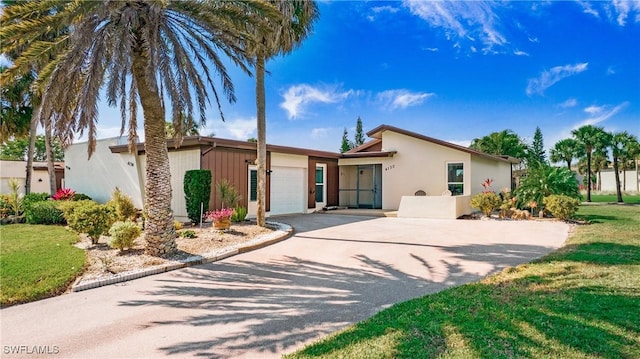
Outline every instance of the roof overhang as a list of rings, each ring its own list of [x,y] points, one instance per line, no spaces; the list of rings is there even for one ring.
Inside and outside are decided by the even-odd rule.
[[[378,151],[374,152],[364,152],[348,153],[344,153],[342,154],[342,158],[348,159],[349,158],[370,158],[392,157],[398,152],[396,151]]]

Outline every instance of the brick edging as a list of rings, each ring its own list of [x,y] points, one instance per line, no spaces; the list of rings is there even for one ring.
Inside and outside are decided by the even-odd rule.
[[[125,272],[110,278],[99,279],[83,281],[79,278],[72,286],[71,291],[76,292],[128,281],[148,276],[188,267],[217,261],[242,253],[244,253],[270,245],[279,242],[288,238],[293,234],[293,228],[287,224],[270,221],[266,223],[277,227],[276,231],[259,237],[251,241],[245,243],[237,247],[230,247],[220,252],[213,254],[198,256],[194,256],[180,261],[180,263],[171,263],[136,271]]]

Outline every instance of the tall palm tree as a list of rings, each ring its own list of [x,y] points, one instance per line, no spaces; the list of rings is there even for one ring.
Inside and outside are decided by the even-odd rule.
[[[558,141],[550,151],[550,160],[553,162],[560,162],[564,161],[567,165],[567,169],[571,170],[571,164],[573,159],[579,156],[579,150],[578,143],[573,139],[569,138]]]
[[[638,141],[636,137],[625,131],[612,134],[610,144],[612,151],[613,161],[613,165],[615,176],[617,199],[617,203],[623,203],[619,171],[620,160],[628,157],[633,152]]]
[[[266,107],[264,77],[265,79],[265,62],[272,57],[289,53],[299,46],[312,30],[312,25],[319,15],[316,2],[308,0],[292,0],[288,1],[274,0],[267,1],[274,6],[283,16],[276,21],[269,21],[269,28],[250,28],[253,34],[254,41],[245,47],[255,61],[256,89],[257,123],[257,222],[258,226],[265,226],[266,208]]]
[[[587,187],[587,202],[591,202],[591,175],[592,155],[594,151],[607,146],[608,138],[609,137],[602,127],[598,127],[591,125],[586,125],[572,131],[572,134],[579,145],[583,149],[586,156],[588,180]]]
[[[482,152],[495,155],[506,155],[518,158],[525,158],[527,146],[512,130],[504,130],[499,132],[495,132],[483,137],[473,139],[469,147]]]
[[[170,102],[173,122],[181,121],[183,114],[193,116],[195,100],[201,124],[205,122],[205,108],[210,101],[207,88],[211,90],[222,116],[219,94],[212,77],[216,72],[220,77],[223,93],[231,103],[235,101],[234,88],[219,53],[224,54],[249,74],[243,45],[253,41],[244,29],[246,25],[261,29],[267,19],[277,19],[280,15],[270,6],[262,2],[186,0],[182,1],[160,0],[102,1],[25,2],[4,7],[1,19],[3,25],[0,34],[2,52],[23,48],[13,67],[18,69],[40,59],[39,54],[49,51],[57,55],[53,60],[43,64],[39,80],[45,90],[39,114],[40,118],[51,119],[56,135],[66,140],[72,140],[75,133],[88,132],[89,154],[95,151],[98,95],[104,87],[109,106],[120,106],[122,118],[121,134],[128,128],[129,147],[133,150],[137,133],[137,107],[139,103],[143,110],[146,160],[145,208],[147,252],[152,255],[163,256],[175,251],[169,163],[165,135],[165,98]],[[72,30],[67,34],[62,34],[49,41],[28,41],[64,27]],[[40,14],[37,18],[27,18],[32,13]]]

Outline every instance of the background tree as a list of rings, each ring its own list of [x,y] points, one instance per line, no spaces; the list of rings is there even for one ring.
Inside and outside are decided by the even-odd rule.
[[[29,143],[29,137],[26,138],[14,139],[0,145],[0,159],[5,160],[23,161],[27,159]],[[33,155],[32,157],[34,161],[46,161],[47,159],[45,139],[45,135],[37,135],[35,138],[35,143]],[[56,162],[60,162],[64,161],[64,151],[58,139],[52,140],[53,160]]]
[[[1,120],[0,125],[0,142],[5,143],[13,138],[17,139],[27,137],[29,134],[30,122],[32,117],[33,109],[31,102],[32,95],[31,86],[34,80],[34,75],[30,72],[29,73],[7,78],[7,82],[3,81],[0,93],[1,106],[0,115]],[[5,72],[7,68],[4,66],[0,66],[0,74]]]
[[[506,155],[522,159],[526,158],[527,151],[527,146],[515,133],[510,130],[504,130],[499,132],[495,132],[483,137],[473,139],[469,147],[476,150],[489,154],[498,155]]]
[[[591,170],[592,163],[592,156],[594,151],[605,147],[609,137],[602,127],[598,127],[591,125],[586,125],[572,131],[574,138],[578,144],[584,151],[586,158],[587,172],[587,202],[591,202],[591,193],[592,175],[591,177],[592,169]]]
[[[619,172],[620,162],[621,158],[624,159],[630,156],[635,151],[635,147],[638,142],[637,138],[625,131],[622,132],[611,134],[610,148],[611,147],[613,159],[613,167],[615,176],[617,199],[618,204],[623,202]]]
[[[347,129],[345,126],[343,133],[340,150],[341,153],[344,153],[354,148],[354,144],[350,141],[349,142]]]
[[[226,55],[243,70],[249,73],[246,63],[247,57],[240,45],[252,42],[244,26],[260,27],[264,20],[277,16],[272,8],[260,2],[227,1],[223,2],[181,1],[154,2],[141,0],[125,2],[95,1],[21,2],[4,6],[0,21],[3,25],[0,31],[1,53],[16,53],[13,69],[19,73],[32,63],[45,61],[41,53],[51,53],[57,55],[41,64],[38,80],[44,93],[38,115],[40,119],[51,119],[58,137],[71,141],[75,133],[88,131],[89,155],[95,150],[98,96],[104,87],[109,106],[120,106],[122,121],[121,134],[128,127],[129,142],[132,149],[137,137],[137,108],[139,103],[143,111],[145,139],[146,165],[145,203],[147,252],[153,255],[165,255],[175,250],[175,235],[171,205],[172,192],[165,129],[165,98],[171,105],[173,122],[181,121],[184,115],[193,116],[195,100],[202,124],[205,120],[205,108],[212,92],[222,117],[218,90],[213,81],[211,69],[220,76],[224,94],[231,103],[235,101],[234,88],[219,53]],[[57,38],[46,38],[55,31]],[[73,29],[64,34],[60,29]],[[24,39],[40,39],[31,42]]]
[[[527,150],[528,158],[529,163],[546,163],[546,152],[544,148],[543,136],[541,131],[539,127],[536,128],[531,146],[529,146]]]
[[[267,60],[273,57],[286,54],[297,48],[310,33],[312,29],[312,25],[319,15],[316,2],[307,0],[295,0],[285,1],[271,0],[267,2],[272,4],[279,12],[282,17],[267,19],[267,27],[248,26],[253,35],[253,41],[245,44],[246,50],[255,61],[257,122],[257,157],[256,161],[257,169],[257,224],[265,227],[266,209],[266,107],[265,82],[265,64]]]
[[[179,142],[183,136],[199,136],[199,124],[191,117],[183,116],[183,120],[179,122],[175,123],[171,122],[165,122],[165,130],[167,139],[177,139]],[[178,126],[175,124],[179,124]]]
[[[362,121],[360,117],[358,117],[357,120],[354,139],[354,147],[357,147],[365,143],[365,136],[363,132],[363,128]]]
[[[567,169],[571,170],[571,164],[574,158],[580,157],[580,149],[578,143],[573,139],[569,138],[558,141],[550,151],[550,160],[553,162],[566,162],[567,166]]]

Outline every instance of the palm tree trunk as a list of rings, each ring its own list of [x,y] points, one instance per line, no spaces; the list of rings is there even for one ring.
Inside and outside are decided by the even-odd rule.
[[[52,144],[51,119],[45,119],[45,146],[46,152],[47,168],[49,180],[49,188],[51,196],[55,195],[57,190],[54,163]]]
[[[570,172],[571,170],[571,160],[569,160],[571,159],[567,160],[567,168]]]
[[[618,165],[618,160],[617,156],[613,156],[613,164],[615,175],[615,180],[617,196],[617,202],[619,203],[623,203],[623,201],[621,193],[620,182],[620,178],[618,170],[619,166]]]
[[[33,160],[35,148],[35,142],[37,134],[37,127],[38,123],[37,118],[38,110],[34,109],[30,125],[29,140],[29,144],[27,152],[27,163],[26,167],[25,188],[25,194],[29,194],[31,190],[31,185],[33,165]]]
[[[146,252],[151,255],[158,256],[166,256],[176,251],[175,232],[173,224],[173,213],[171,207],[172,190],[171,186],[169,161],[165,133],[164,109],[161,102],[157,84],[154,77],[147,76],[147,56],[141,51],[134,57],[132,71],[138,86],[140,102],[143,109],[144,121],[146,165],[145,204],[145,239],[147,243]]]
[[[587,149],[586,153],[587,159],[587,174],[588,178],[587,189],[587,202],[591,202],[591,188],[592,184],[591,177],[592,176],[591,169],[591,153],[590,149]]]
[[[266,165],[266,158],[267,154],[266,147],[266,120],[265,97],[264,77],[265,75],[265,58],[262,54],[258,54],[256,64],[256,94],[257,116],[257,225],[265,227],[266,207],[266,176],[267,172]]]

